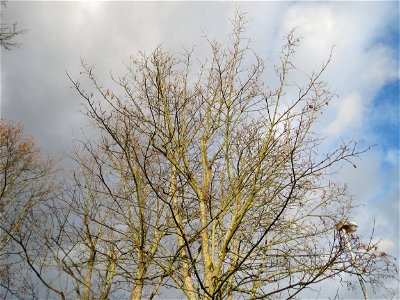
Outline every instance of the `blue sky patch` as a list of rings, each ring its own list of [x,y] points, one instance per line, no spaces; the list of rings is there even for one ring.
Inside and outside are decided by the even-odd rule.
[[[394,80],[383,87],[377,94],[373,102],[372,107],[369,112],[370,117],[366,118],[374,121],[368,123],[368,131],[379,137],[378,144],[386,152],[388,149],[399,148],[399,80]]]

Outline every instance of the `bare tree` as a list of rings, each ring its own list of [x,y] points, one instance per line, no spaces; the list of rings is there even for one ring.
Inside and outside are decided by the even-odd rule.
[[[354,273],[352,261],[346,253],[340,234],[334,230],[336,223],[347,218],[355,208],[344,186],[330,181],[330,175],[344,163],[350,163],[367,149],[359,149],[355,141],[344,142],[330,152],[321,154],[320,147],[323,140],[313,128],[318,118],[334,96],[321,76],[330,62],[330,58],[316,71],[307,76],[304,84],[295,83],[290,76],[296,71],[293,56],[300,43],[292,30],[287,36],[281,54],[281,64],[274,69],[279,82],[276,88],[267,88],[263,82],[264,63],[249,47],[248,39],[243,37],[246,23],[244,14],[238,12],[232,23],[234,28],[229,48],[210,40],[211,58],[198,66],[191,51],[175,56],[159,48],[149,54],[143,53],[131,58],[125,75],[112,77],[116,85],[113,90],[105,88],[96,79],[93,67],[83,63],[83,73],[91,82],[93,89],[85,92],[79,80],[70,80],[85,101],[88,115],[101,134],[101,143],[87,142],[88,156],[93,163],[83,163],[85,158],[80,159],[85,181],[84,190],[96,191],[97,197],[91,202],[97,213],[83,213],[83,220],[89,216],[96,225],[92,228],[84,223],[83,232],[89,249],[107,249],[91,243],[93,234],[97,232],[95,243],[106,241],[109,236],[102,228],[106,228],[120,241],[136,252],[131,265],[124,260],[117,262],[121,273],[136,270],[131,299],[139,299],[146,277],[154,287],[156,282],[164,287],[173,287],[182,291],[188,299],[233,299],[239,297],[252,299],[295,298],[303,291],[324,280],[337,278],[346,281],[341,275]],[[374,286],[383,285],[385,279],[396,277],[397,270],[389,256],[377,250],[377,245],[353,235],[357,267],[363,279]],[[119,257],[126,252],[114,241]],[[103,215],[112,216],[112,222]]]
[[[48,262],[46,254],[43,250],[43,233],[49,229],[46,221],[48,214],[47,204],[55,195],[56,182],[55,177],[56,169],[54,159],[42,159],[41,155],[32,138],[23,135],[22,126],[1,120],[0,125],[0,240],[0,259],[1,263],[0,290],[2,296],[6,299],[8,295],[24,298],[29,297],[36,297],[38,292],[38,279],[50,290],[57,292],[43,276]]]
[[[0,28],[0,44],[4,49],[9,50],[16,48],[17,48],[21,45],[19,43],[15,41],[15,38],[25,32],[27,31],[23,29],[19,29],[16,22],[12,24],[7,24],[1,23]],[[2,10],[6,8],[7,2],[6,0],[1,0],[0,5],[0,10]],[[0,17],[2,17],[2,14],[0,14]]]
[[[124,131],[119,137],[124,143],[122,148],[107,136],[103,136],[99,144],[87,140],[75,154],[74,158],[77,164],[72,181],[69,185],[69,196],[64,195],[64,204],[61,213],[55,214],[57,227],[48,242],[49,248],[63,272],[73,279],[72,289],[80,299],[109,299],[122,294],[124,298],[141,299],[143,295],[143,288],[146,287],[155,294],[160,284],[160,270],[154,262],[154,258],[160,246],[160,241],[166,234],[164,228],[169,218],[169,212],[165,205],[155,196],[131,154],[129,147],[135,147],[135,138]]]
[[[278,83],[274,89],[264,86],[264,62],[249,48],[249,40],[244,37],[246,22],[244,14],[238,12],[232,22],[234,28],[228,48],[217,42],[209,40],[210,58],[201,63],[194,59],[192,50],[176,56],[158,48],[150,54],[141,53],[131,58],[125,75],[112,77],[116,87],[106,88],[96,79],[94,67],[83,63],[83,76],[90,81],[91,90],[85,92],[79,80],[70,80],[86,102],[86,111],[92,126],[98,129],[98,136],[80,142],[73,156],[76,168],[60,190],[53,160],[42,159],[32,139],[23,135],[21,126],[0,121],[0,259],[1,263],[0,292],[3,298],[50,298],[73,299],[153,298],[168,288],[178,289],[187,299],[255,299],[296,298],[319,282],[335,278],[353,288],[352,275],[357,275],[374,287],[384,287],[385,280],[396,277],[397,271],[391,257],[378,249],[378,244],[352,234],[349,245],[335,229],[335,224],[349,217],[354,210],[354,205],[344,186],[331,181],[330,177],[342,164],[350,163],[367,149],[360,149],[354,140],[343,142],[330,152],[321,153],[322,139],[315,130],[315,123],[334,97],[321,77],[330,61],[330,55],[320,69],[306,76],[302,84],[291,79],[296,70],[293,58],[299,42],[293,31],[287,35],[275,73]],[[5,49],[13,48],[10,38],[0,42]],[[356,257],[348,255],[345,248],[350,245]]]

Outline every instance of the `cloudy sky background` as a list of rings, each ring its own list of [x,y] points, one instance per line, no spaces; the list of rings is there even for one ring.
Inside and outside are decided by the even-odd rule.
[[[173,53],[195,45],[195,55],[203,59],[207,54],[207,44],[202,37],[204,33],[225,43],[231,28],[229,21],[236,8],[246,11],[249,19],[247,35],[252,41],[251,47],[267,62],[266,78],[271,80],[269,85],[273,85],[273,65],[277,63],[284,36],[293,26],[303,39],[295,57],[296,66],[304,73],[322,66],[334,45],[333,59],[324,76],[330,86],[339,96],[328,108],[319,124],[318,131],[327,136],[326,147],[337,144],[339,140],[355,136],[362,146],[377,145],[356,162],[357,168],[345,166],[337,176],[337,180],[348,183],[349,189],[357,203],[362,205],[353,217],[360,227],[360,234],[368,237],[375,219],[375,237],[382,237],[381,249],[399,258],[399,2],[152,2],[101,2],[82,1],[78,2],[10,2],[3,14],[3,22],[10,23],[18,21],[20,27],[30,30],[19,39],[22,44],[21,49],[8,52],[1,49],[1,117],[21,123],[47,153],[63,156],[71,150],[73,140],[79,138],[87,120],[79,112],[82,107],[80,98],[66,76],[66,70],[74,79],[79,76],[81,57],[90,64],[94,63],[98,76],[106,81],[110,71],[123,71],[123,63],[140,50],[150,51],[160,45]],[[358,297],[349,292],[346,297]]]

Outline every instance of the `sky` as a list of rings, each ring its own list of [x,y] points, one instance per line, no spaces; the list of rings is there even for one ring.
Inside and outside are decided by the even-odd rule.
[[[298,69],[305,73],[318,69],[327,58],[333,46],[333,58],[323,77],[338,96],[327,109],[318,126],[319,132],[326,137],[325,147],[329,148],[344,139],[355,137],[363,147],[376,145],[356,161],[357,168],[345,165],[336,176],[336,180],[346,183],[356,202],[361,205],[352,218],[359,224],[360,234],[367,238],[375,225],[375,236],[381,239],[381,249],[399,258],[399,2],[370,2],[185,2],[100,2],[90,1],[68,2],[25,1],[9,3],[3,14],[2,22],[11,23],[17,20],[20,27],[29,30],[19,38],[22,48],[11,51],[1,50],[1,118],[23,123],[27,133],[31,134],[45,152],[63,157],[72,149],[72,142],[80,137],[87,124],[82,114],[82,98],[72,89],[66,71],[75,79],[79,76],[81,59],[94,65],[100,80],[107,82],[110,70],[115,73],[123,70],[123,64],[140,50],[149,51],[160,45],[174,53],[195,46],[195,56],[203,58],[209,53],[204,35],[225,42],[231,29],[229,20],[237,8],[248,13],[249,20],[247,34],[252,40],[251,47],[266,61],[266,79],[272,79],[273,67],[278,61],[284,35],[293,27],[302,41],[294,60]],[[346,297],[356,298],[360,295],[344,291]]]

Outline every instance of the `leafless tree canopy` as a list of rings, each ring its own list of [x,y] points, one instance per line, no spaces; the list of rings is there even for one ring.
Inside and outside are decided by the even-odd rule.
[[[49,211],[47,207],[54,194],[57,182],[52,176],[56,172],[54,160],[48,159],[41,159],[39,150],[35,145],[32,138],[24,136],[21,126],[1,120],[0,125],[0,235],[0,295],[7,300],[8,296],[15,297],[23,295],[35,294],[38,288],[36,283],[30,278],[28,270],[36,273],[40,277],[42,272],[41,267],[45,262],[46,254],[40,251],[44,247],[42,237],[50,224],[46,224],[49,219]]]
[[[76,167],[71,177],[64,185],[62,196],[47,205],[49,231],[39,232],[45,258],[36,260],[31,254],[21,255],[31,267],[56,274],[57,280],[36,274],[42,285],[61,298],[98,299],[152,299],[170,288],[178,290],[188,299],[287,299],[299,297],[299,293],[324,280],[335,280],[353,286],[346,275],[354,273],[355,267],[361,271],[363,280],[374,287],[381,287],[386,279],[395,277],[397,270],[390,257],[370,241],[362,241],[355,233],[350,237],[356,258],[354,266],[345,248],[341,234],[334,229],[336,223],[347,218],[354,208],[345,187],[330,181],[330,176],[342,163],[350,163],[366,149],[359,149],[355,141],[345,142],[329,153],[321,153],[320,146],[323,140],[314,130],[314,124],[334,96],[321,76],[330,62],[330,58],[301,85],[292,81],[290,75],[296,71],[293,56],[299,43],[293,30],[287,34],[281,54],[281,64],[274,69],[279,82],[277,88],[267,88],[263,81],[264,63],[251,49],[245,36],[245,14],[237,13],[233,22],[233,30],[228,47],[208,39],[211,53],[206,61],[198,62],[190,50],[176,56],[159,47],[151,53],[141,53],[131,57],[125,74],[112,77],[114,87],[105,88],[96,78],[94,67],[82,62],[82,79],[69,78],[84,100],[91,126],[98,130],[98,136],[86,139],[79,143],[73,156]],[[6,240],[14,240],[21,251],[24,244],[17,239],[11,229],[2,225]],[[12,154],[1,150],[2,161]],[[89,86],[82,84],[82,80],[89,80]]]
[[[16,41],[15,40],[16,36],[20,35],[26,31],[26,30],[18,28],[17,23],[9,24],[4,24],[3,21],[0,25],[0,44],[4,49],[9,50],[14,49],[19,47],[21,45]],[[1,0],[0,5],[0,10],[2,10],[6,8],[7,2],[6,0]],[[2,13],[0,13],[0,17],[2,17]]]

